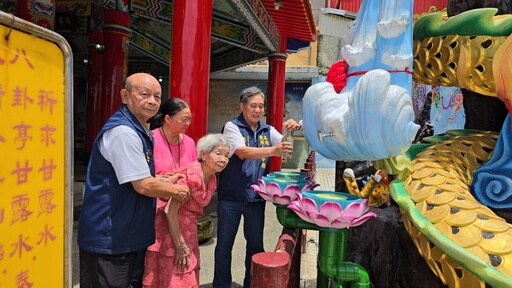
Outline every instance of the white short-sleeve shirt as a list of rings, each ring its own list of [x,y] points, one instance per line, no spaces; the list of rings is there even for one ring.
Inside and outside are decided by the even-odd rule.
[[[230,144],[230,150],[229,157],[231,157],[239,147],[246,147],[245,142],[243,137],[240,131],[238,126],[231,122],[227,122],[224,127],[223,134],[228,140]],[[270,146],[274,146],[281,142],[283,135],[277,131],[274,127],[270,126]]]
[[[127,126],[123,125],[120,125],[107,130],[99,140],[99,150],[103,157],[112,164],[119,184],[123,184],[129,182],[146,178],[151,177],[150,169],[144,155],[142,140],[134,130]]]

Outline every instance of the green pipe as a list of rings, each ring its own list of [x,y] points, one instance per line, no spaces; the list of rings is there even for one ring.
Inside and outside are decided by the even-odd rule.
[[[337,272],[337,276],[340,281],[348,282],[352,282],[351,288],[367,288],[371,287],[371,282],[370,284],[369,276],[365,269],[361,265],[354,263],[348,262],[338,263]],[[343,287],[342,285],[338,287]]]
[[[337,237],[332,237],[333,233],[324,233],[323,231],[319,231],[319,238],[317,260],[317,287],[322,288],[326,287],[330,287],[329,285],[331,277],[325,272],[330,269],[323,269],[326,265],[325,263],[329,261],[328,257],[322,257],[322,255],[333,255],[333,257],[339,256],[337,248],[334,244],[338,240]],[[345,258],[336,258],[328,264],[336,265],[334,264],[345,260]],[[339,261],[334,261],[336,259]]]
[[[347,246],[349,232],[348,234],[348,229],[344,229],[341,231],[346,233],[339,233],[338,237],[339,239],[335,242],[339,244],[338,248],[338,262],[344,262],[346,258],[348,244]],[[346,286],[346,282],[342,282],[339,286],[340,287]]]
[[[344,262],[346,254],[346,245],[348,237],[348,229],[341,229],[338,231],[320,231],[322,241],[320,241],[318,256],[319,268],[326,277],[333,279],[338,282],[353,282],[351,287],[360,288],[366,288],[370,287],[370,282],[368,274],[362,266],[358,264],[349,262]]]
[[[359,264],[348,262],[344,262],[346,256],[348,233],[348,229],[329,229],[323,228],[309,222],[304,221],[294,212],[284,206],[276,205],[276,212],[279,223],[287,228],[294,229],[319,230],[319,247],[317,265],[318,270],[317,279],[317,287],[325,288],[328,287],[330,278],[337,282],[353,282],[351,287],[358,288],[370,288],[370,282],[368,274],[364,268]],[[342,287],[341,283],[337,287]]]

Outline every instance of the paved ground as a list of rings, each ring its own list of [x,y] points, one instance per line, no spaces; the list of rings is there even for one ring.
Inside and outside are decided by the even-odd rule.
[[[216,217],[215,208],[216,202],[215,197],[209,206],[205,208],[205,212],[211,212],[214,224],[214,230],[213,237],[205,243],[200,245],[201,261],[200,287],[205,288],[210,287],[213,279],[213,259],[216,240]],[[318,238],[318,232],[309,230],[306,237],[307,241],[305,253],[302,255],[301,270],[301,284],[300,288],[309,288],[316,287],[316,262]],[[231,267],[233,278],[233,287],[242,287],[244,274],[245,241],[243,237],[243,232],[239,229],[233,250],[233,262]],[[264,238],[265,248],[266,251],[273,251],[282,229],[275,215],[275,207],[271,204],[267,202],[266,215],[266,226]],[[317,169],[315,179],[321,186],[316,190],[330,190],[334,191],[334,168],[330,169]],[[76,243],[76,229],[79,222],[75,221],[73,233],[73,277],[72,282],[74,288],[80,287],[79,283],[78,250]],[[74,201],[76,207],[82,200],[83,183],[85,167],[75,167],[75,191]]]

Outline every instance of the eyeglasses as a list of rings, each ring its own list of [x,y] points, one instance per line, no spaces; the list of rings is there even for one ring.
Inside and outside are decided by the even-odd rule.
[[[184,117],[175,119],[182,124],[184,124],[191,123],[192,117],[190,116],[186,116]]]

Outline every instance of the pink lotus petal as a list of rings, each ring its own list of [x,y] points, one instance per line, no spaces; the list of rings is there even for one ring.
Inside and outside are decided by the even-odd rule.
[[[351,227],[355,227],[360,225],[367,221],[368,220],[377,216],[374,212],[368,212],[356,220],[352,222]]]
[[[302,199],[302,192],[299,191],[299,193],[298,191],[296,195],[295,193],[295,198],[292,199],[292,201],[295,200]]]
[[[274,194],[273,196],[272,194],[273,200],[273,202],[280,205],[286,205],[290,204],[290,200],[291,200],[289,196],[285,195]]]
[[[256,191],[264,200],[269,202],[273,202],[273,198],[264,191]]]
[[[267,193],[272,196],[275,195],[279,195],[281,194],[281,190],[278,184],[271,182],[267,184],[266,189]]]
[[[319,212],[311,210],[309,211],[305,211],[306,215],[309,215],[307,216],[314,220],[315,219],[318,217],[319,213]]]
[[[296,209],[303,211],[301,205],[301,201],[300,197],[299,197],[295,199],[290,202],[290,205],[288,205],[288,209],[289,208],[292,206],[296,207]]]
[[[302,201],[303,198],[301,193],[299,193],[298,196],[297,201]]]
[[[266,189],[266,184],[264,180],[262,179],[258,179],[259,186],[261,191],[265,191]]]
[[[262,191],[261,187],[255,184],[252,184],[251,187],[254,191],[258,193],[266,191],[263,189]]]
[[[297,193],[290,198],[290,202],[296,200],[298,197],[300,193],[301,192]]]
[[[332,222],[336,221],[339,222],[348,223],[350,224],[354,219],[358,219],[354,217],[350,218],[342,217],[340,217],[336,219]]]
[[[336,221],[332,222],[331,227],[335,228],[342,229],[350,227],[350,223],[348,222],[341,221],[335,220]]]
[[[359,217],[359,216],[344,215],[335,219],[341,221],[343,222],[347,222],[350,223]]]
[[[301,203],[301,209],[307,213],[310,213],[314,211],[316,214],[318,211],[317,206],[314,200],[311,199],[307,197],[303,197]]]
[[[365,206],[369,206],[367,205],[368,199],[363,198],[362,200],[361,198],[361,203],[365,204],[363,205]]]
[[[313,223],[315,223],[315,221],[318,215],[318,213],[314,211],[304,211],[304,212],[310,220],[309,221]]]
[[[307,184],[302,188],[301,192],[303,192],[313,190],[317,187],[321,185],[311,182]]]
[[[368,199],[363,199],[363,201],[353,202],[351,203],[343,210],[342,215],[345,216],[354,216],[358,217],[363,214],[369,209],[367,205],[366,206],[367,200]]]
[[[297,205],[300,200],[299,199],[295,199],[295,200],[290,202],[290,203],[287,207],[287,208],[292,209],[291,207],[295,207],[295,208],[300,210],[300,207]]]
[[[284,189],[283,194],[284,195],[288,195],[291,199],[296,198],[296,197],[299,192],[299,190],[298,185],[294,184],[290,185],[289,185]]]
[[[316,225],[323,227],[331,227],[331,222],[326,216],[319,213],[318,213],[314,215],[310,215],[310,217]]]
[[[296,209],[297,209],[302,211],[300,205],[300,201],[302,201],[298,198],[297,198],[288,205],[287,208],[292,209],[293,206],[295,210]]]
[[[341,216],[342,212],[342,208],[341,207],[338,203],[334,202],[324,202],[320,208],[320,212],[318,213],[322,214],[329,219],[329,223],[333,221],[337,218]]]
[[[289,206],[288,204],[288,209],[292,210],[293,211],[303,220],[307,222],[311,222],[311,219],[305,214],[304,213],[299,207],[292,204],[290,204]]]

